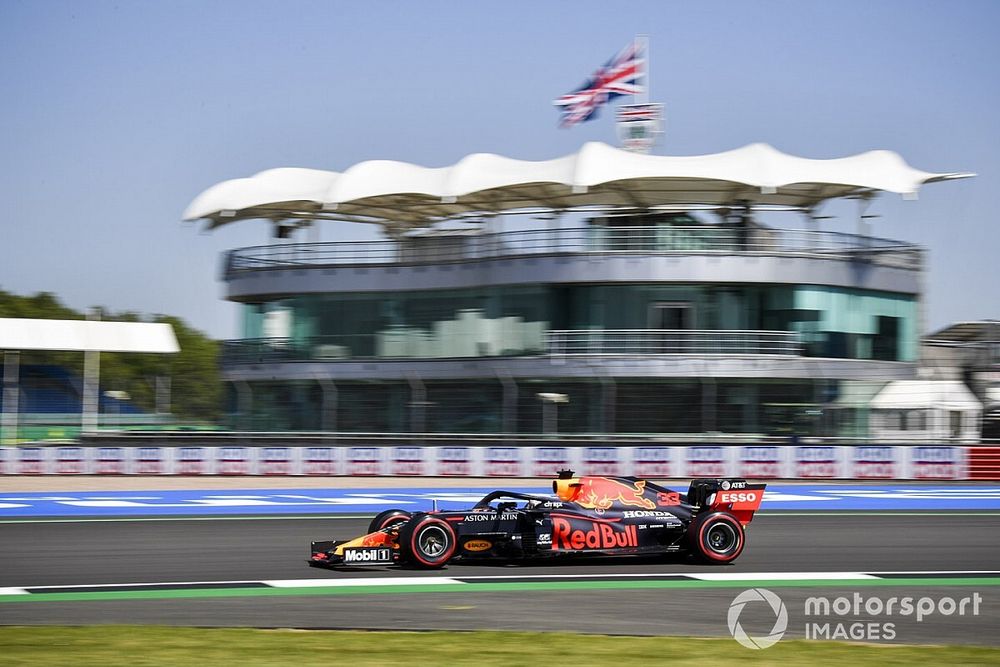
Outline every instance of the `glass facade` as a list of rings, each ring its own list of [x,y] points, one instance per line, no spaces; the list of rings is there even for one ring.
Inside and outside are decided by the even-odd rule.
[[[897,361],[916,361],[919,337],[917,331],[917,304],[914,296],[815,286],[801,286],[793,288],[780,288],[769,290],[765,299],[764,328],[799,331],[809,356]]]
[[[798,333],[806,356],[894,361],[915,361],[917,353],[917,301],[913,295],[819,286],[751,285],[616,284],[610,285],[543,285],[384,293],[303,295],[270,302],[244,305],[243,339],[280,341],[299,350],[301,359],[478,357],[540,353],[544,349],[546,331],[682,329],[710,331],[785,331]]]
[[[332,388],[315,381],[280,381],[252,383],[243,397],[231,384],[227,412],[231,427],[238,430],[418,433],[532,434],[545,432],[544,407],[538,393],[564,393],[569,401],[556,406],[550,428],[559,433],[676,434],[754,434],[783,437],[798,436],[859,437],[867,430],[868,408],[852,401],[852,381],[802,380],[705,379],[651,380],[595,378],[579,380],[536,379],[502,382],[498,380],[424,381],[415,386],[405,381],[342,381]]]

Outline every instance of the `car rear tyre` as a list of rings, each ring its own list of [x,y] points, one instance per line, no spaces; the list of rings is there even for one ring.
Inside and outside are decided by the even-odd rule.
[[[732,515],[722,512],[716,512],[711,514],[699,515],[693,520],[688,530],[688,538],[691,550],[694,554],[702,560],[710,563],[728,563],[736,559],[741,553],[745,544],[745,534],[742,524]]]
[[[410,512],[396,509],[390,509],[380,513],[373,518],[369,525],[368,532],[371,533],[385,528],[394,524],[401,523],[409,521],[412,515]]]
[[[401,527],[398,540],[404,562],[420,568],[439,568],[444,566],[455,552],[457,539],[453,529],[447,522],[435,517],[427,515],[416,517]]]

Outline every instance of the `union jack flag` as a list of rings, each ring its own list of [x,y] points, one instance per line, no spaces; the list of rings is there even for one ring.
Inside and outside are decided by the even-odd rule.
[[[599,107],[617,97],[642,93],[645,89],[639,81],[645,65],[644,56],[637,42],[632,42],[598,70],[580,87],[554,101],[554,105],[561,107],[562,116],[559,127],[569,127],[596,117]]]

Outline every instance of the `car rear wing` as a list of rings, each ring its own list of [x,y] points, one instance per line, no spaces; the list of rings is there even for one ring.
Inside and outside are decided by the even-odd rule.
[[[743,479],[704,479],[691,481],[687,497],[687,503],[692,506],[694,513],[706,511],[723,511],[733,515],[745,526],[751,521],[763,498],[766,484],[752,484]]]

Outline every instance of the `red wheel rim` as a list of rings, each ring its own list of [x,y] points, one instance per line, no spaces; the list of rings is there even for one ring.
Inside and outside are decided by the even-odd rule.
[[[706,557],[719,562],[728,562],[736,558],[741,552],[744,545],[744,536],[738,521],[728,515],[720,514],[716,516],[704,521],[699,528],[698,537],[698,547],[700,552]],[[706,531],[718,522],[725,522],[731,525],[736,539],[736,545],[730,552],[723,554],[718,553],[705,546],[705,539]]]

